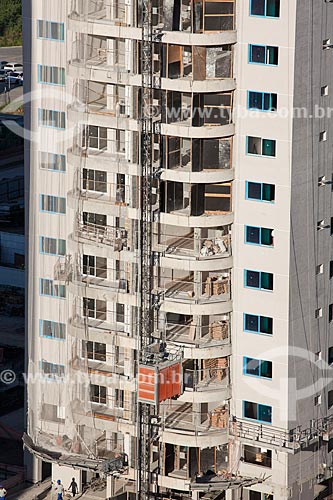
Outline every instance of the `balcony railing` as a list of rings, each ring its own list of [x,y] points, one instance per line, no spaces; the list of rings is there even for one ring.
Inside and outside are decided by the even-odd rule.
[[[217,367],[208,368],[197,370],[190,369],[184,368],[184,387],[185,391],[201,392],[206,391],[210,391],[217,390],[223,388],[227,388],[230,382],[229,372],[229,368],[226,366],[225,368],[221,368],[217,366]],[[216,358],[219,359],[225,359],[223,358]]]
[[[231,300],[231,286],[229,273],[221,273],[207,277],[205,281],[196,281],[190,277],[170,279],[168,278],[160,278],[158,289],[154,291],[158,294],[162,294],[165,299],[170,300],[174,300],[183,302],[206,303],[222,301],[223,302]]]

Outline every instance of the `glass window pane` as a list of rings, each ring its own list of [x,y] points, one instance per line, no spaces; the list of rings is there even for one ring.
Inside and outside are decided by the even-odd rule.
[[[278,65],[278,47],[267,47],[267,64],[274,65]]]
[[[246,418],[255,419],[255,421],[258,417],[257,416],[257,406],[259,406],[255,403],[247,401],[245,401],[244,404],[244,417]]]
[[[260,155],[262,154],[261,148],[262,144],[262,139],[258,137],[253,137],[249,136],[248,138],[247,136],[247,153],[251,154]]]
[[[260,63],[265,64],[266,62],[266,47],[264,46],[251,45],[250,48],[250,61],[256,63]]]
[[[272,334],[273,330],[273,319],[268,317],[260,317],[260,331],[261,333]]]
[[[255,271],[246,271],[246,286],[250,287],[259,288],[260,278],[260,273]]]
[[[245,317],[245,329],[251,331],[258,332],[259,330],[259,317],[255,315],[246,314]]]
[[[248,198],[253,199],[261,200],[261,190],[262,186],[260,183],[248,182],[247,185],[247,194]],[[263,185],[266,186],[270,186],[268,185]]]
[[[265,0],[251,0],[251,15],[265,16]]]
[[[274,201],[275,199],[275,186],[270,184],[263,184],[263,192],[262,199],[265,201]]]
[[[262,94],[261,92],[249,92],[249,108],[252,109],[256,109],[261,110],[263,109]],[[269,94],[265,94],[265,96],[267,95]]]
[[[258,419],[261,421],[271,423],[272,421],[272,409],[270,406],[262,405],[258,405]]]
[[[261,288],[264,289],[269,290],[273,290],[273,274],[265,272],[262,272],[261,275]]]
[[[258,376],[260,375],[260,361],[255,359],[249,358],[245,358],[245,371],[246,373],[251,375]]]
[[[256,227],[247,226],[246,229],[246,242],[255,244],[259,244],[260,242],[260,229]]]
[[[260,375],[263,377],[271,379],[272,377],[272,362],[268,361],[261,361],[261,366]]]
[[[262,153],[263,155],[275,157],[276,155],[276,142],[275,140],[263,139],[262,142]]]
[[[266,15],[270,17],[279,17],[280,13],[280,0],[266,0],[267,2],[267,6]]]
[[[262,245],[271,246],[273,245],[273,241],[272,230],[267,228],[261,228],[261,243]]]
[[[58,242],[58,254],[61,255],[65,255],[66,253],[66,241],[61,239],[59,239]]]

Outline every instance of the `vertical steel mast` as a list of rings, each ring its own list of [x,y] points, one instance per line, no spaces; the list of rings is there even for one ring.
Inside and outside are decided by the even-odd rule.
[[[140,233],[140,250],[141,254],[140,265],[140,281],[141,285],[140,296],[141,303],[138,326],[139,361],[144,361],[145,352],[151,342],[153,327],[152,298],[152,220],[153,216],[152,203],[153,157],[153,118],[152,114],[153,98],[153,36],[152,13],[152,0],[142,0],[142,26],[141,59],[142,86],[141,91],[141,145],[140,149],[141,157],[141,210]],[[150,424],[151,406],[146,403],[138,402],[138,481],[137,485],[139,498],[143,500],[148,500],[150,491]]]

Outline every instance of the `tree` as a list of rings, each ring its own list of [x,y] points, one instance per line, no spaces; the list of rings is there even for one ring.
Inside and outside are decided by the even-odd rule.
[[[5,46],[22,45],[22,21],[21,4],[21,0],[1,0],[0,17],[0,46],[4,47]]]

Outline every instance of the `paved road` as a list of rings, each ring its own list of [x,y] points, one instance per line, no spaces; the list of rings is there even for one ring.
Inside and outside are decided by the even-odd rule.
[[[13,62],[22,63],[22,47],[8,47],[4,48],[0,48],[0,61],[4,60],[9,62]]]

